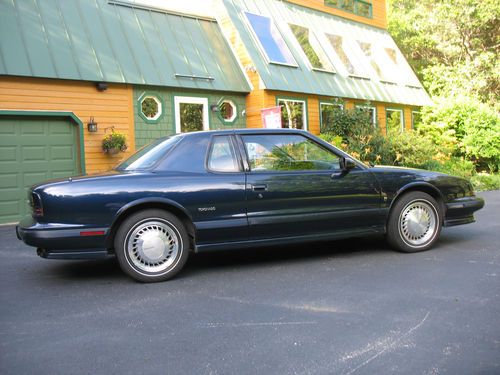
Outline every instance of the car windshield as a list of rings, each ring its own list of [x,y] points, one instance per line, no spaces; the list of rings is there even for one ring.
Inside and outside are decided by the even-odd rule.
[[[134,154],[117,166],[115,169],[120,171],[143,170],[149,169],[153,166],[169,152],[180,140],[182,136],[172,136],[170,137],[158,139],[140,149]]]

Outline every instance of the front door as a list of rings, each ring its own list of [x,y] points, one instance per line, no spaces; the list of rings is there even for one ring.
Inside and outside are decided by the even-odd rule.
[[[183,133],[187,132],[209,130],[208,99],[199,97],[194,97],[174,96],[176,133]]]
[[[380,209],[381,200],[376,181],[369,169],[357,167],[347,172],[340,168],[341,156],[325,148],[306,136],[294,134],[241,135],[248,158],[250,170],[247,174],[246,190],[247,194],[247,209],[250,239],[269,239],[275,237],[317,236],[352,231],[367,231],[381,225],[383,215]]]

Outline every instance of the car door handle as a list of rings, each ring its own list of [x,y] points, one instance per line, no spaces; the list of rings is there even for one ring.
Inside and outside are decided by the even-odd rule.
[[[252,185],[252,190],[255,191],[267,191],[267,186],[266,184],[262,184],[260,185]]]

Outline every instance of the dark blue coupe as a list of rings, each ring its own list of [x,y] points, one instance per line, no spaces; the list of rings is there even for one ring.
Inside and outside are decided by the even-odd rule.
[[[442,227],[474,222],[473,212],[483,207],[484,201],[474,195],[471,184],[463,179],[429,171],[390,167],[369,167],[307,132],[296,130],[241,130],[187,133],[160,139],[142,149],[109,173],[49,182],[33,187],[30,193],[32,215],[20,222],[16,229],[19,238],[29,245],[36,247],[38,255],[52,259],[82,259],[106,257],[115,254],[124,272],[139,281],[148,282],[167,280],[179,272],[185,264],[190,251],[198,252],[333,239],[385,233],[390,246],[405,253],[428,250],[437,241]]]

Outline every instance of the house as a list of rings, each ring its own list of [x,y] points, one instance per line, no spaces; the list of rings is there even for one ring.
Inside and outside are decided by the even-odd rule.
[[[245,127],[245,101],[251,87],[214,18],[175,13],[121,1],[89,0],[19,1],[0,2],[0,223],[15,222],[28,211],[26,200],[28,187],[36,183],[48,179],[109,170],[122,158],[157,137],[184,131]],[[114,156],[102,152],[102,138],[113,131],[125,134],[128,140],[128,151]]]
[[[0,2],[0,223],[14,222],[27,213],[26,192],[31,185],[47,179],[107,171],[121,159],[156,138],[178,132],[243,127],[262,127],[265,109],[280,107],[283,126],[300,128],[319,134],[322,124],[331,121],[332,109],[338,106],[350,108],[358,106],[370,112],[375,125],[385,129],[387,123],[408,129],[418,108],[430,103],[430,99],[387,31],[385,0],[214,0],[210,7],[203,1],[184,11],[181,2],[152,0],[41,0],[25,1],[13,0]],[[116,155],[104,153],[101,146],[103,138],[113,132],[123,133],[127,136],[128,150]]]
[[[429,97],[386,29],[386,1],[344,0],[220,0],[217,12],[218,19],[227,37],[237,54],[252,84],[252,92],[247,97],[247,127],[262,127],[261,109],[281,105],[283,125],[306,129],[318,135],[323,122],[331,120],[332,108],[339,105],[345,108],[360,107],[370,112],[374,124],[385,130],[387,122],[401,128],[411,128],[420,106],[432,104]],[[290,119],[298,112],[293,124]]]

